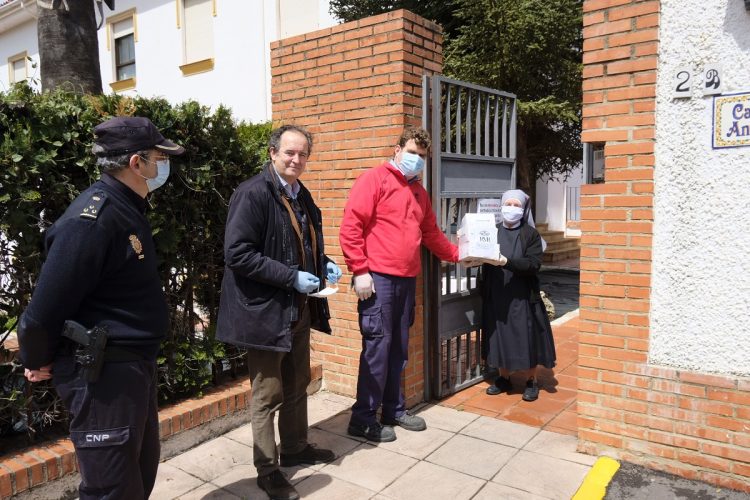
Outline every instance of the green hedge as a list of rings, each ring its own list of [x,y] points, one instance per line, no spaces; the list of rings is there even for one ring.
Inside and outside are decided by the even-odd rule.
[[[160,261],[159,266],[170,311],[171,331],[160,356],[160,393],[163,401],[200,393],[227,365],[226,359],[240,354],[229,352],[227,346],[213,341],[223,266],[223,236],[229,198],[237,184],[254,174],[266,159],[270,124],[235,123],[229,109],[220,107],[214,111],[194,101],[173,105],[163,99],[127,98],[115,95],[89,96],[60,91],[39,94],[22,83],[0,94],[0,267],[0,340],[5,340],[29,300],[42,261],[43,233],[63,212],[69,203],[99,176],[91,150],[93,126],[115,115],[148,116],[166,136],[185,147],[186,154],[172,161],[172,173],[167,184],[152,195],[148,212]],[[0,436],[26,426],[31,433],[60,418],[54,398],[42,403],[31,395],[33,390],[50,399],[44,386],[31,388],[19,379],[22,370],[7,363],[0,370]]]

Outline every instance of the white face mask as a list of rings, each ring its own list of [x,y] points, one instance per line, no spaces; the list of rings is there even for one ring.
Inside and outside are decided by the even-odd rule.
[[[523,216],[524,211],[523,208],[507,205],[506,206],[502,206],[501,210],[504,221],[509,225],[513,225],[519,222]]]
[[[408,178],[414,177],[423,171],[426,161],[416,154],[403,151],[402,158],[399,167],[403,174]]]
[[[146,181],[149,192],[152,192],[162,186],[167,180],[169,176],[170,172],[170,162],[167,158],[166,160],[160,160],[155,162],[157,167],[157,175],[153,178],[149,178],[142,176]]]

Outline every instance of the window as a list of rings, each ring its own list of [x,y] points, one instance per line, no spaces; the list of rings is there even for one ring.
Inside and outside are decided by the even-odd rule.
[[[215,14],[215,0],[181,0],[182,16],[183,64],[180,68],[184,75],[213,70],[214,41],[213,36],[213,18]]]
[[[596,183],[601,183],[605,181],[605,170],[604,143],[584,143],[584,160],[583,164],[584,176],[584,182],[589,184]]]
[[[138,40],[135,10],[131,9],[107,19],[108,31],[107,47],[112,53],[113,81],[110,85],[114,91],[118,91],[135,88],[136,68],[136,61],[135,44]]]
[[[8,58],[9,74],[9,79],[10,83],[14,83],[24,81],[28,77],[27,64],[27,55],[26,51]]]
[[[134,35],[132,27],[132,18],[115,24],[114,23],[113,30],[115,49],[115,64],[116,80],[119,81],[135,77],[135,52]]]

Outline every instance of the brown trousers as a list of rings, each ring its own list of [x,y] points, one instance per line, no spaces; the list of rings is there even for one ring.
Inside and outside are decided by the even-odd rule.
[[[292,454],[302,451],[307,445],[308,418],[307,411],[307,395],[306,391],[310,381],[310,315],[308,306],[300,310],[300,320],[292,326],[292,347],[290,352],[280,352],[252,349],[248,351],[247,358],[252,389],[251,404],[251,418],[253,437],[254,464],[260,477],[271,473],[279,468],[279,453]],[[276,446],[274,420],[277,411],[279,415],[280,447]]]

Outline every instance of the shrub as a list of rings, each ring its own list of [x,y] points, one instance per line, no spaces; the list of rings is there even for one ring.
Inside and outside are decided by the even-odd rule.
[[[193,101],[172,105],[164,99],[129,98],[116,95],[87,96],[60,90],[48,93],[37,93],[23,83],[0,95],[0,328],[0,340],[4,341],[28,302],[42,261],[44,231],[61,215],[70,202],[99,176],[91,150],[94,125],[114,116],[133,115],[149,117],[164,135],[185,147],[187,153],[172,160],[172,174],[167,184],[152,195],[148,212],[159,259],[159,268],[169,307],[171,328],[159,358],[162,401],[199,393],[221,370],[216,368],[223,358],[240,356],[237,351],[215,342],[214,335],[223,265],[223,236],[229,198],[238,184],[255,173],[267,158],[267,142],[271,128],[270,124],[235,123],[229,109],[220,107],[213,111]],[[6,365],[0,372],[2,391],[0,395],[0,434],[10,431],[14,424],[3,426],[3,422],[18,422],[29,410],[28,389],[18,382],[18,371]],[[43,427],[51,418],[26,418],[31,429]]]

